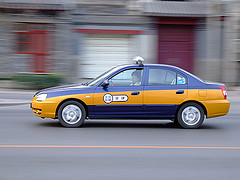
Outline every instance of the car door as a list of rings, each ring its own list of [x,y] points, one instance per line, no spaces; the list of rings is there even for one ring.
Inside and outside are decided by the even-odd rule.
[[[125,69],[107,79],[109,81],[109,85],[105,87],[99,86],[95,89],[94,96],[94,103],[95,117],[112,117],[116,118],[121,117],[134,118],[142,116],[144,114],[143,109],[143,89],[142,82],[143,72],[143,68],[132,68],[128,69]],[[133,77],[134,74],[138,74],[138,82],[134,83],[132,82],[134,78]]]
[[[185,98],[186,98],[188,91],[187,81],[186,77],[179,73],[175,71],[165,68],[158,68],[154,67],[154,68],[149,67],[147,71],[147,79],[146,86],[144,86],[144,110],[145,116],[150,117],[163,117],[170,118],[174,117],[176,110],[180,103],[182,103]]]

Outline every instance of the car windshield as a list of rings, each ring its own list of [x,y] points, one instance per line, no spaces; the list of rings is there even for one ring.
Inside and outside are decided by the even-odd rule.
[[[115,67],[105,72],[99,76],[90,81],[85,85],[89,86],[94,86],[104,79],[111,74],[120,68],[119,66],[117,67]]]

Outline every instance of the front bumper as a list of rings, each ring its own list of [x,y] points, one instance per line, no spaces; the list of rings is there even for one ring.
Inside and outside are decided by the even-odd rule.
[[[32,101],[30,107],[35,115],[39,117],[46,118],[55,118],[56,116],[57,103],[51,100],[51,98],[45,100],[44,102],[36,101],[36,96],[35,96]]]
[[[32,102],[31,104],[31,108],[34,114],[38,116],[40,116],[42,113],[42,109],[40,109],[32,107]]]

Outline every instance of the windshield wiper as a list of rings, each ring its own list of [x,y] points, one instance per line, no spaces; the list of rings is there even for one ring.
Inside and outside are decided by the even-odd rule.
[[[83,86],[87,86],[87,82],[85,83],[78,83],[77,85]]]
[[[79,85],[88,86],[88,82],[84,82],[86,83],[82,83]]]

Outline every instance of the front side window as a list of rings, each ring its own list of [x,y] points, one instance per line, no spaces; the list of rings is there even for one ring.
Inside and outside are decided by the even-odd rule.
[[[129,69],[124,71],[123,71],[119,73],[110,79],[109,80],[109,86],[140,86],[142,82],[143,69]]]
[[[151,86],[168,85],[176,85],[176,79],[177,75],[176,72],[165,69],[157,68],[150,68],[149,70],[148,85]]]

